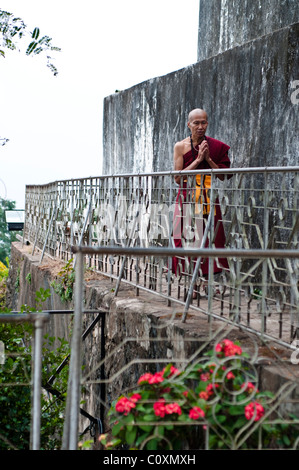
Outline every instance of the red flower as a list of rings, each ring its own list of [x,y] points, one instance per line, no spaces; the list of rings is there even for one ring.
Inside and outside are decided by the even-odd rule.
[[[243,385],[244,388],[246,385],[246,390],[248,393],[252,393],[254,392],[258,393],[258,389],[255,386],[255,385],[250,382],[247,382],[249,383]]]
[[[205,414],[203,410],[199,407],[195,406],[189,412],[189,418],[192,419],[196,420],[200,418],[204,418]]]
[[[152,376],[152,374],[150,373],[146,373],[144,374],[139,378],[138,383],[139,384],[143,382],[149,382],[149,380]]]
[[[168,404],[165,406],[165,410],[166,414],[170,414],[177,413],[179,415],[183,414],[182,413],[181,407],[176,403],[170,403],[172,404]]]
[[[164,374],[166,369],[165,367],[163,370],[158,372],[154,374],[148,373],[143,374],[138,380],[138,384],[142,383],[157,384],[163,382],[164,378]],[[179,374],[180,372],[178,369],[171,365],[170,369],[169,370],[169,377],[175,374]]]
[[[181,416],[182,411],[180,406],[176,403],[170,403],[165,405],[165,399],[159,399],[153,406],[155,415],[163,418],[166,414],[171,414],[176,413]]]
[[[216,345],[215,350],[215,351],[219,353],[223,353],[225,357],[231,356],[240,355],[242,354],[242,350],[240,346],[237,345],[230,340],[226,339],[224,339],[224,340]]]
[[[214,395],[212,394],[216,391],[214,390],[219,387],[219,384],[215,383],[211,383],[207,385],[206,390],[206,391],[209,396]]]
[[[140,394],[137,393],[133,394],[130,398],[130,400],[134,403],[142,398]]]
[[[148,383],[151,384],[155,384],[160,383],[164,381],[163,372],[157,372],[148,379]]]
[[[165,409],[165,399],[159,399],[153,406],[155,415],[158,416],[164,417],[166,412]]]
[[[259,421],[262,417],[264,415],[265,411],[263,407],[260,403],[256,402],[252,402],[245,406],[244,412],[245,410],[245,416],[247,420],[252,420],[250,419],[254,418],[254,421]]]
[[[175,374],[179,374],[180,372],[179,370],[172,365],[170,366],[169,377]],[[163,370],[163,375],[166,369],[165,367]]]
[[[203,391],[199,393],[199,396],[201,399],[208,400],[209,396],[209,394],[205,391]]]
[[[210,378],[210,373],[206,372],[208,373],[204,373],[200,375],[200,380],[203,381],[208,381]]]
[[[226,376],[226,377],[228,380],[236,378],[235,377],[235,376],[232,371],[229,371]]]
[[[127,398],[125,397],[123,397],[119,399],[115,406],[116,411],[121,412],[119,413],[124,413],[124,415],[127,415],[131,410],[131,409],[136,407],[135,403]]]

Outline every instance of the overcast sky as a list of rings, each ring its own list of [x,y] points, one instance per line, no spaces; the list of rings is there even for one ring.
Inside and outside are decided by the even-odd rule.
[[[31,31],[38,25],[42,35],[52,36],[52,44],[61,47],[61,52],[53,54],[59,73],[55,78],[47,66],[45,56],[28,57],[21,53],[7,51],[5,60],[0,57],[1,106],[0,119],[0,137],[9,139],[8,143],[0,148],[0,197],[15,200],[19,209],[24,208],[26,184],[43,184],[58,180],[102,175],[102,115],[104,98],[114,93],[116,89],[124,90],[151,78],[167,74],[197,62],[197,44],[199,0],[87,0],[83,2],[74,0],[0,0],[0,8],[21,17]]]

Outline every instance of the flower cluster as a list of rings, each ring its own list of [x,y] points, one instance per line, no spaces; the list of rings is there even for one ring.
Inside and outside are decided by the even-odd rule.
[[[201,407],[195,406],[189,411],[189,418],[195,420],[206,417],[205,416],[205,412],[200,408]]]
[[[169,415],[175,413],[181,416],[182,412],[181,408],[178,403],[169,403],[167,404],[164,398],[163,398],[154,403],[153,407],[155,415],[163,418],[163,417],[168,414]]]
[[[217,383],[209,383],[203,391],[199,392],[199,398],[206,400],[207,400],[211,397],[215,395],[214,394],[217,388],[218,388],[221,386]]]
[[[264,416],[265,410],[263,406],[260,403],[256,402],[252,402],[245,406],[245,416],[247,420],[251,420],[258,421]]]
[[[244,380],[245,367],[240,356],[248,357],[237,343],[224,339],[216,345],[214,349],[206,353],[207,359],[203,359],[198,363],[190,364],[184,371],[180,371],[170,364],[160,371],[153,373],[147,372],[141,375],[137,383],[137,389],[127,397],[123,396],[116,401],[109,412],[111,419],[113,440],[104,438],[100,442],[110,442],[105,446],[110,448],[114,445],[126,443],[136,448],[144,448],[153,450],[164,448],[166,442],[170,442],[173,449],[182,449],[183,441],[194,437],[192,424],[196,421],[203,430],[209,425],[209,445],[217,447],[222,441],[229,447],[228,435],[234,435],[251,420],[255,422],[259,421],[265,416],[265,408],[262,396],[248,375],[248,380]],[[221,423],[221,430],[212,431]],[[231,362],[231,366],[227,368],[227,357]],[[254,392],[256,401],[251,400]],[[234,397],[232,402],[228,399]]]
[[[141,399],[141,395],[137,393],[133,394],[130,398],[122,397],[118,400],[115,406],[116,411],[120,413],[124,413],[125,416],[134,408],[136,407],[136,402]]]
[[[234,343],[231,340],[225,339],[224,340],[216,345],[215,350],[218,354],[218,356],[224,355],[226,357],[230,356],[241,355],[242,354],[242,350],[240,346],[238,344]]]
[[[180,373],[180,371],[172,365],[171,364],[169,370],[166,368],[154,374],[148,373],[143,374],[138,380],[138,384],[143,384],[147,383],[151,385],[156,384],[162,383],[163,382],[165,377],[164,378],[165,373],[167,373],[169,378],[170,377]]]

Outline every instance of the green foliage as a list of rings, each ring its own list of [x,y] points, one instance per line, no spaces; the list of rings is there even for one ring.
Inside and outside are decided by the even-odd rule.
[[[31,346],[33,327],[30,323],[1,323],[1,313],[0,315],[0,339],[5,345],[5,363],[0,365],[0,450],[16,449],[23,450],[29,449],[30,440],[31,406]],[[63,428],[63,415],[65,404],[65,392],[67,388],[67,378],[68,370],[66,366],[56,377],[55,372],[58,367],[69,355],[69,344],[65,339],[51,337],[45,334],[42,355],[42,385],[45,391],[42,395],[41,404],[41,449],[49,450],[61,448],[61,444]],[[40,289],[36,294],[37,308],[41,308],[43,303],[50,295],[50,289]],[[38,311],[25,305],[21,307],[21,312],[33,312]],[[50,386],[48,382],[50,376],[54,376]]]
[[[43,303],[50,297],[50,289],[46,289],[40,288],[39,291],[36,292],[35,296],[35,300],[37,307],[38,310],[41,310],[42,308]]]
[[[42,53],[46,53],[47,66],[55,76],[58,72],[56,67],[54,65],[50,53],[54,51],[60,51],[60,48],[52,45],[52,40],[49,36],[40,34],[40,30],[37,26],[32,33],[29,31],[27,26],[21,18],[15,16],[11,13],[0,9],[0,39],[2,39],[2,46],[0,43],[0,56],[5,57],[5,53],[4,49],[17,50],[18,48],[18,40],[24,40],[28,38],[30,42],[26,47],[26,55],[37,55]]]
[[[6,258],[6,265],[0,261],[0,309],[5,306],[6,292],[6,284],[9,272],[9,260],[10,259]]]
[[[207,438],[209,449],[257,449],[260,445],[264,448],[291,448],[296,445],[299,423],[298,418],[285,424],[283,419],[267,421],[267,417],[275,415],[275,396],[267,391],[259,391],[255,382],[255,372],[247,354],[243,352],[239,344],[225,339],[219,343],[198,362],[181,371],[169,364],[160,372],[143,374],[138,381],[137,387],[126,396],[121,396],[113,403],[109,412],[111,428],[111,433],[100,435],[100,440],[105,449],[109,450],[121,446],[125,446],[133,449],[162,450],[181,450],[185,448],[205,448]],[[208,434],[204,435],[207,428]]]
[[[11,247],[11,243],[17,240],[16,234],[22,232],[9,232],[6,221],[5,212],[11,210],[16,210],[16,205],[15,201],[9,200],[0,197],[0,261],[3,263],[7,263],[6,259],[10,257]]]
[[[75,271],[73,267],[73,259],[70,259],[65,265],[58,273],[59,281],[54,281],[50,284],[54,289],[54,290],[60,297],[63,302],[68,302],[72,300],[73,296],[74,285],[75,279]]]

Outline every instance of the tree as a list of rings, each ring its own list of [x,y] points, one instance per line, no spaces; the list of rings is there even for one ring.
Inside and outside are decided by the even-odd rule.
[[[22,19],[9,12],[0,9],[0,57],[5,58],[5,49],[12,50],[20,50],[18,41],[22,42],[26,41],[25,52],[26,55],[37,55],[42,53],[46,54],[47,65],[55,77],[58,73],[58,69],[54,66],[52,58],[50,54],[54,51],[60,51],[60,48],[52,45],[52,38],[46,35],[42,36],[38,27],[34,28],[32,33]],[[0,137],[0,146],[5,145],[9,139]]]
[[[16,205],[15,201],[0,198],[0,261],[5,264],[6,262],[6,258],[10,256],[11,247],[11,243],[17,240],[16,236],[17,232],[9,232],[6,221],[5,211],[10,210],[16,210]]]
[[[52,38],[46,35],[42,36],[38,27],[34,28],[33,32],[30,32],[27,26],[21,18],[15,16],[11,13],[0,9],[0,42],[2,38],[2,44],[0,44],[0,56],[5,57],[5,53],[4,49],[15,50],[19,50],[18,45],[18,40],[27,40],[28,44],[26,44],[26,55],[37,55],[43,53],[47,53],[47,64],[54,76],[58,73],[57,69],[52,62],[52,57],[48,54],[54,51],[60,51],[60,48],[52,45]]]

